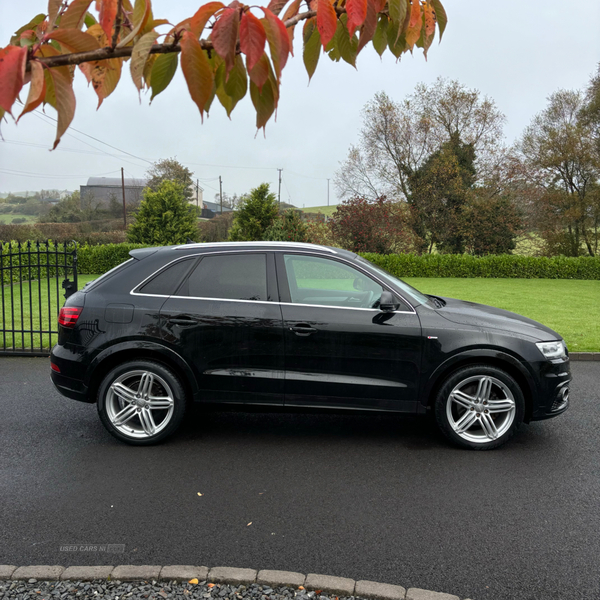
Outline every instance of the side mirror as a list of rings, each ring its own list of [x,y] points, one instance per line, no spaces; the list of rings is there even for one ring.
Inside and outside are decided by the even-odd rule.
[[[395,301],[394,297],[392,293],[388,291],[383,291],[380,298],[379,309],[384,312],[391,312],[397,309],[399,305]]]

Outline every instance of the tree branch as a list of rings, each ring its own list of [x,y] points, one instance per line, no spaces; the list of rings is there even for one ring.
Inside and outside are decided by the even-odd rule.
[[[117,12],[115,26],[112,41],[111,47],[113,51],[116,47],[121,26],[122,18],[122,0],[118,0]]]
[[[126,58],[131,56],[133,49],[133,45],[120,48],[105,47],[97,50],[59,55],[50,57],[35,57],[33,58],[49,68],[71,65],[78,65],[83,63],[99,61],[114,58]],[[152,47],[150,54],[158,54],[177,53],[181,51],[180,44],[157,44]],[[316,16],[317,12],[312,10],[297,15],[284,22],[286,28],[293,27],[299,22]],[[200,40],[200,44],[203,49],[208,51],[213,49],[212,41],[208,40]],[[336,11],[338,15],[346,12],[345,8],[338,8]],[[30,65],[28,60],[27,70],[30,71]]]

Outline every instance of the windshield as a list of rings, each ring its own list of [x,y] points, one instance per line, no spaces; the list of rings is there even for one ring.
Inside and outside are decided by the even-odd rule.
[[[418,304],[425,304],[430,300],[429,297],[419,291],[402,280],[395,277],[362,257],[358,256],[357,261],[368,264],[370,268],[378,274],[383,280],[400,289],[407,297],[407,298]]]

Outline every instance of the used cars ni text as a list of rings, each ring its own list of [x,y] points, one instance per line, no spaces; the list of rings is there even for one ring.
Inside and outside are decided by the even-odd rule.
[[[69,297],[59,315],[59,341],[51,353],[52,382],[68,398],[97,404],[100,419],[109,432],[122,441],[138,445],[156,443],[173,434],[182,421],[189,402],[237,406],[242,409],[255,405],[273,409],[322,409],[426,414],[432,412],[441,431],[453,444],[472,449],[492,449],[505,443],[522,423],[561,415],[569,405],[570,368],[567,347],[559,334],[533,320],[496,308],[422,293],[352,252],[310,244],[275,242],[238,243],[194,244],[133,250],[130,259]]]

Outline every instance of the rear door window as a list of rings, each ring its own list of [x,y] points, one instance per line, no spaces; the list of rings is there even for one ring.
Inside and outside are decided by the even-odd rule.
[[[268,297],[267,288],[267,267],[266,254],[260,253],[253,253],[249,254],[233,254],[210,256],[204,256],[198,265],[176,292],[176,296],[186,296],[200,298],[257,301],[267,301]]]

